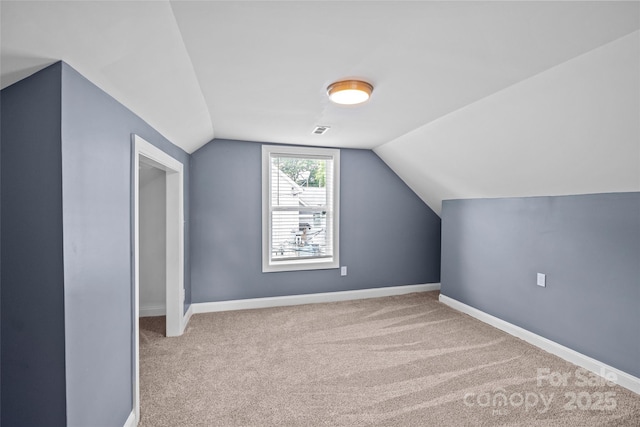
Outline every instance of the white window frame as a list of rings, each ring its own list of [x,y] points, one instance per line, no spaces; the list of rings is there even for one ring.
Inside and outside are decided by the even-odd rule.
[[[269,272],[296,271],[305,270],[332,269],[339,269],[339,228],[340,208],[339,204],[340,198],[340,149],[335,149],[308,147],[288,146],[262,145],[262,272]],[[333,161],[333,187],[331,191],[333,211],[332,241],[333,245],[331,257],[306,259],[286,260],[272,260],[271,225],[272,200],[270,196],[271,184],[271,156],[279,154],[306,157],[331,157]]]

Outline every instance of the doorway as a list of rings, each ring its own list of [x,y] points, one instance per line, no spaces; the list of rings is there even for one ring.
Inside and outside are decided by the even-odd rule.
[[[166,322],[166,337],[183,335],[187,320],[184,314],[184,231],[183,164],[146,141],[137,135],[133,135],[134,209],[134,293],[133,297],[134,325],[134,361],[133,386],[135,426],[140,419],[139,354],[140,278],[140,240],[141,234],[140,195],[140,168],[147,170],[156,178],[161,179],[164,192],[163,204],[164,228],[164,260],[159,261],[164,272],[158,276],[164,280],[164,291]]]
[[[145,163],[143,158],[139,166],[139,303],[139,317],[166,316],[166,171]]]

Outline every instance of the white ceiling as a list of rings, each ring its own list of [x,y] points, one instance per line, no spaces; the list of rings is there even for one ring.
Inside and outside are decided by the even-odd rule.
[[[640,1],[445,1],[14,1],[1,1],[1,84],[3,88],[57,61],[62,59],[189,153],[215,138],[310,145],[373,149],[438,215],[444,199],[577,194],[640,190]],[[375,86],[370,102],[357,106],[338,106],[327,101],[326,86],[343,78],[362,78]],[[332,127],[324,136],[311,134],[316,124]]]
[[[190,153],[215,137],[232,139],[357,148],[377,148],[455,111],[564,62],[638,30],[638,2],[552,2],[310,1],[286,2],[262,1],[72,1],[1,1],[1,84],[3,88],[60,59],[66,62],[149,123],[174,143]],[[364,79],[376,86],[368,104],[348,107],[332,105],[324,91],[333,80],[352,77]],[[316,125],[332,126],[325,135],[311,135]]]
[[[566,195],[640,191],[640,30],[577,57],[436,120],[378,147],[374,150],[436,213],[440,213],[442,200],[451,199]]]

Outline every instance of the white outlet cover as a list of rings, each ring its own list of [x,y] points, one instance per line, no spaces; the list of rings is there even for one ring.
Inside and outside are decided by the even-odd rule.
[[[341,276],[347,276],[347,268],[346,266],[342,266],[341,269]]]
[[[542,287],[546,287],[546,274],[541,273],[537,273],[537,285]]]

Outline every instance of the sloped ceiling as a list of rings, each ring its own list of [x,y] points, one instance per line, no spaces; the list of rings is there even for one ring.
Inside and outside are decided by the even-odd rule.
[[[189,152],[194,150],[214,136],[210,116],[189,57],[182,42],[181,35],[168,2],[105,1],[1,1],[1,83],[3,88],[59,60],[63,60],[141,117],[172,142]]]
[[[3,88],[60,59],[65,61],[189,153],[215,138],[373,149],[432,206],[447,196],[511,194],[515,191],[462,191],[475,185],[464,175],[455,175],[455,168],[467,164],[464,144],[455,151],[439,145],[430,126],[440,127],[454,114],[457,128],[467,126],[469,118],[457,112],[575,59],[626,37],[636,38],[640,23],[640,2],[559,2],[317,1],[72,1],[1,1],[1,83]],[[376,87],[369,103],[352,108],[330,104],[324,91],[331,82],[344,78],[364,78]],[[475,141],[477,150],[502,158],[489,138]],[[528,163],[527,151],[511,150],[506,161],[518,165]],[[494,169],[486,168],[476,171],[485,180],[484,187],[499,179]],[[331,130],[322,136],[310,133],[316,125],[331,125]],[[434,166],[428,174],[406,171]],[[428,150],[418,142],[430,139]]]
[[[573,59],[449,114],[374,149],[436,213],[440,213],[442,200],[451,199],[564,195],[632,191],[640,191],[640,31]]]

